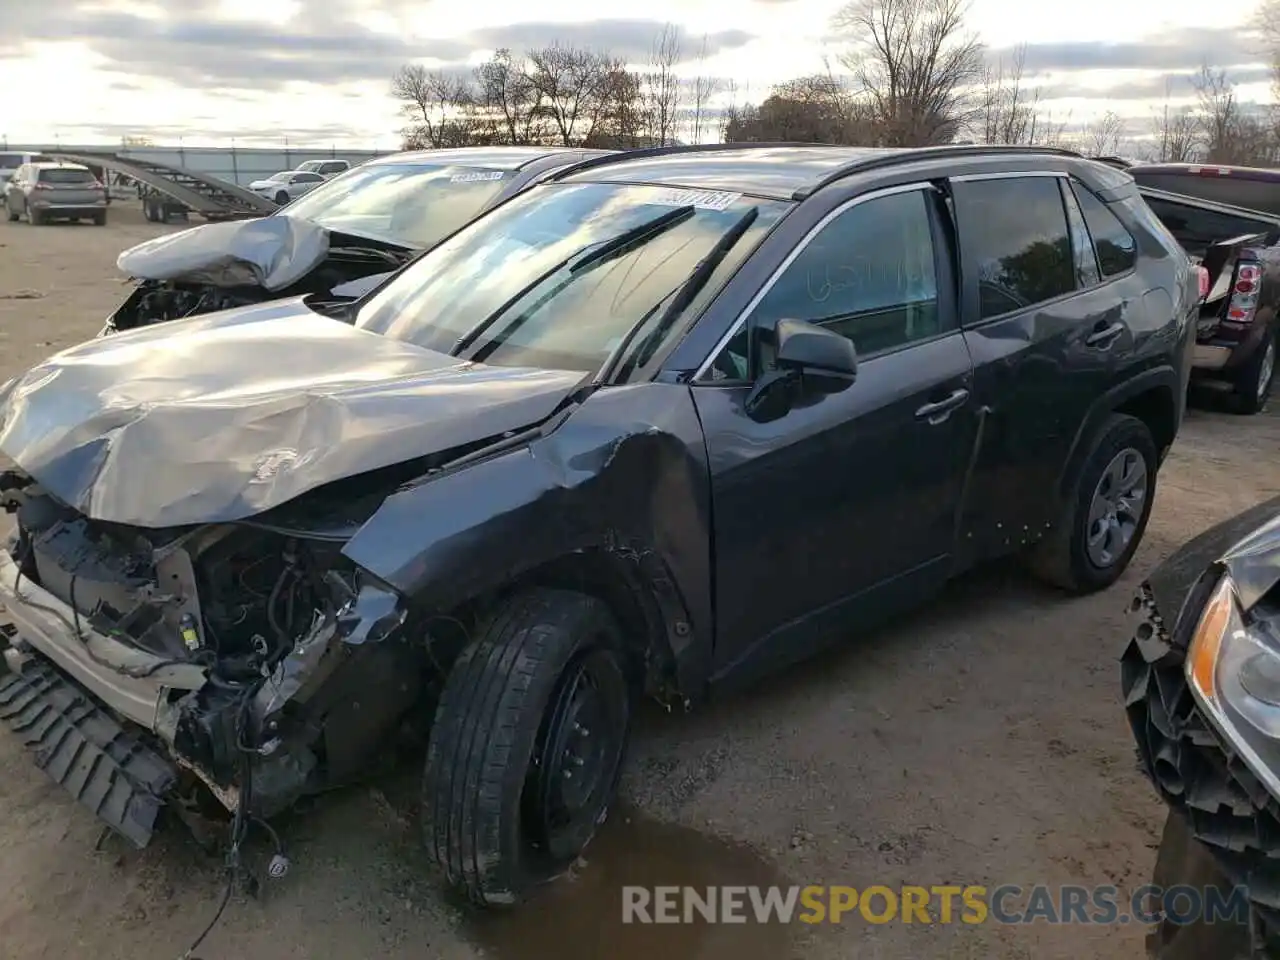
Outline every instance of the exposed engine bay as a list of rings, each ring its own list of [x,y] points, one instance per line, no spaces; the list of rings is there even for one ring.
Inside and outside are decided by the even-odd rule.
[[[371,238],[331,232],[312,223],[280,215],[255,220],[209,224],[153,239],[127,250],[118,257],[117,266],[139,284],[109,319],[101,335],[202,314],[297,296],[308,296],[308,307],[324,315],[341,316],[343,307],[358,298],[416,256],[418,251]]]
[[[18,532],[10,548],[21,578],[41,588],[71,608],[71,631],[90,649],[87,638],[103,638],[158,657],[160,665],[199,666],[205,680],[193,689],[164,688],[151,730],[157,748],[203,782],[227,810],[266,819],[306,795],[357,777],[420,696],[428,679],[425,647],[406,640],[406,611],[399,596],[340,556],[345,537],[331,528],[288,530],[235,523],[155,531],[91,521],[10,472],[0,477],[0,503],[18,518]],[[94,661],[132,678],[141,675],[95,655]]]

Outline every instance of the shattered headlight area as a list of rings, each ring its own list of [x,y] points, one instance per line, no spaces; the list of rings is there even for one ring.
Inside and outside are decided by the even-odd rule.
[[[1240,609],[1230,575],[1216,568],[1193,589],[1182,616],[1159,609],[1151,589],[1145,584],[1131,607],[1142,618],[1122,657],[1122,683],[1127,713],[1135,737],[1140,765],[1165,801],[1185,818],[1196,838],[1207,845],[1231,883],[1247,886],[1254,913],[1266,933],[1268,951],[1280,949],[1280,803],[1274,788],[1280,768],[1280,685],[1273,681],[1280,676],[1280,594],[1274,591],[1245,612]]]
[[[420,695],[425,677],[422,645],[409,642],[405,628],[407,611],[401,596],[341,556],[345,540],[326,531],[280,530],[230,523],[172,530],[152,530],[91,521],[12,472],[0,486],[0,500],[18,518],[18,533],[5,557],[18,573],[5,579],[5,598],[12,606],[51,610],[63,624],[58,637],[17,634],[19,673],[43,670],[65,685],[55,666],[125,723],[123,730],[170,760],[181,775],[165,786],[170,804],[183,817],[200,807],[189,788],[194,777],[237,819],[267,819],[303,797],[356,777]],[[141,846],[150,835],[139,828],[130,839]]]

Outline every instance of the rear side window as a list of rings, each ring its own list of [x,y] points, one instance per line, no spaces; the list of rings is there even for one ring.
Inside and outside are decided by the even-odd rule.
[[[1059,177],[1039,177],[993,179],[957,183],[955,205],[963,258],[977,269],[981,320],[1026,308],[1076,290],[1075,266],[1065,210],[1059,187]]]
[[[38,178],[40,182],[66,184],[91,183],[96,179],[89,170],[58,168],[40,170]]]
[[[1106,206],[1101,200],[1081,184],[1073,183],[1072,188],[1080,206],[1097,255],[1099,267],[1104,278],[1114,276],[1132,269],[1136,263],[1136,242],[1125,226]]]

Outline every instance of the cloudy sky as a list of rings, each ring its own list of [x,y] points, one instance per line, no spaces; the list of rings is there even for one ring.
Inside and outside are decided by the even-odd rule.
[[[497,47],[530,48],[554,41],[605,49],[636,63],[642,63],[665,22],[679,26],[691,61],[705,37],[709,54],[703,65],[687,63],[684,72],[733,79],[740,99],[764,97],[772,83],[821,69],[824,56],[838,56],[842,43],[827,27],[841,0],[615,0],[608,4],[578,0],[454,0],[95,0],[3,0],[0,31],[0,136],[10,144],[115,142],[125,135],[148,135],[158,142],[275,144],[395,147],[401,123],[387,94],[389,77],[399,65],[415,60],[434,66],[475,64]],[[1246,28],[1254,0],[1219,5],[1201,0],[1075,0],[1068,6],[1013,0],[972,0],[969,24],[995,55],[1027,42],[1027,64],[1054,119],[1078,124],[1110,108],[1141,122],[1164,97],[1168,82],[1175,98],[1190,96],[1188,77],[1204,62],[1230,71],[1244,100],[1269,100],[1267,70]]]

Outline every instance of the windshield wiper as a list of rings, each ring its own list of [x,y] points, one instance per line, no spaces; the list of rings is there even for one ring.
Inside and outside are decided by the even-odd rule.
[[[577,252],[541,274],[506,301],[492,314],[460,338],[450,352],[452,356],[459,356],[513,307],[549,279],[567,268],[571,278],[590,268],[627,251],[635,245],[647,242],[694,215],[696,209],[691,205],[685,205],[643,222],[599,244]],[[492,343],[496,347],[534,311],[526,311],[525,317],[519,319],[507,329],[503,338]]]
[[[731,250],[757,219],[760,208],[752,207],[743,214],[720,238],[713,247],[695,266],[686,280],[677,288],[669,301],[665,298],[653,306],[631,329],[603,366],[597,383],[609,382],[613,376],[613,369],[638,334],[663,302],[669,302],[646,340],[660,339],[667,329],[687,308]],[[632,370],[641,354],[637,350],[618,371],[619,375],[627,374]]]

